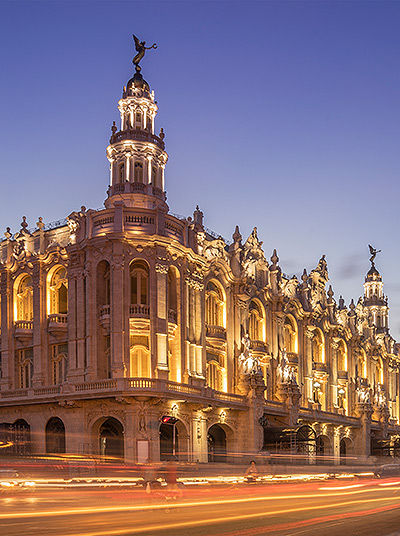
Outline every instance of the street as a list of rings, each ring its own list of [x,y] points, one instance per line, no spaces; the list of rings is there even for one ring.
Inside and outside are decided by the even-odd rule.
[[[366,535],[393,536],[400,533],[400,479],[353,479],[349,481],[330,480],[318,482],[294,484],[249,484],[226,486],[210,486],[173,490],[160,489],[147,493],[136,488],[119,489],[108,486],[90,489],[50,489],[46,488],[0,496],[0,519],[2,536],[28,536],[36,534],[75,536],[151,535],[168,536],[211,536],[302,535],[321,534],[325,536],[344,535]]]

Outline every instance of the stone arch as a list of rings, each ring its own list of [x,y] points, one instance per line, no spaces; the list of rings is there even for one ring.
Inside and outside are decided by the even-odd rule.
[[[182,380],[182,359],[180,330],[181,320],[180,310],[181,298],[181,275],[176,266],[170,266],[167,275],[167,303],[168,325],[168,353],[169,379],[180,383]]]
[[[347,346],[346,342],[342,339],[341,338],[338,342],[337,357],[337,370],[340,371],[347,371],[348,369],[348,353]]]
[[[367,378],[367,356],[365,350],[361,347],[358,352],[357,358],[356,369],[356,376],[359,376],[363,378]]]
[[[296,449],[297,453],[303,455],[307,457],[311,457],[315,455],[316,449],[316,434],[314,429],[309,425],[302,425],[297,429],[296,434]]]
[[[45,433],[46,453],[66,453],[66,448],[65,427],[63,422],[60,418],[56,417],[52,417],[46,422]]]
[[[287,352],[298,353],[298,329],[297,322],[293,315],[287,314],[284,321],[283,328],[284,347],[285,347]]]
[[[266,316],[265,309],[262,303],[257,298],[253,298],[250,302],[249,307],[249,320],[248,331],[250,339],[265,342],[266,340]]]
[[[229,461],[229,456],[232,452],[232,447],[234,443],[234,433],[231,427],[226,424],[217,421],[213,423],[208,427],[207,434],[208,458],[208,462],[215,462],[224,463]]]
[[[32,277],[29,273],[25,272],[17,277],[14,282],[14,321],[29,321],[33,320],[33,282]]]
[[[226,328],[226,294],[223,286],[217,279],[213,278],[207,282],[205,295],[206,305],[206,324]]]
[[[149,306],[150,302],[149,289],[150,267],[148,262],[144,259],[140,258],[135,258],[129,263],[130,285],[130,303],[131,307]]]
[[[124,427],[120,420],[112,416],[106,416],[98,419],[92,426],[92,444],[94,453],[99,454],[112,461],[116,459],[124,459]]]
[[[186,426],[182,420],[172,417],[170,422],[161,422],[159,429],[160,453],[160,461],[169,461],[173,460],[180,461],[187,461],[189,456],[189,435]]]
[[[324,460],[328,457],[332,456],[332,445],[330,440],[328,436],[324,434],[321,434],[316,437],[316,449],[317,461],[319,462],[330,461],[328,460]]]
[[[47,287],[46,291],[47,309],[48,315],[53,314],[68,314],[68,288],[67,271],[65,266],[61,264],[56,264],[49,269],[46,278]]]
[[[353,443],[351,439],[347,437],[343,437],[340,439],[339,448],[340,460],[340,464],[346,464],[348,461],[348,456],[352,454],[353,452]]]
[[[21,418],[16,420],[12,425],[12,435],[14,444],[12,450],[12,454],[22,455],[26,455],[30,454],[32,446],[31,441],[31,431],[30,426],[26,420]]]
[[[326,363],[325,356],[325,338],[323,333],[320,328],[315,328],[314,333],[312,344],[312,353],[313,361],[319,363]]]

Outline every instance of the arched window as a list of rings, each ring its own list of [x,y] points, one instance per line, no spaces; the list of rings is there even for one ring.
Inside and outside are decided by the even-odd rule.
[[[17,321],[22,320],[29,321],[33,319],[33,293],[32,278],[28,275],[24,275],[19,281],[16,291],[16,309]]]
[[[367,376],[367,363],[366,354],[364,350],[365,349],[361,349],[358,355],[357,362],[357,371],[356,371],[359,377],[366,378]]]
[[[61,344],[57,344],[52,346],[52,352],[51,356],[52,360],[52,381],[53,385],[58,385],[66,381],[67,375],[68,344],[65,343]]]
[[[177,313],[178,309],[177,304],[177,280],[175,272],[173,269],[169,269],[168,274],[168,289],[167,293],[168,311],[168,320],[176,324],[177,322]]]
[[[49,285],[49,314],[67,314],[68,310],[68,285],[66,268],[62,266],[58,266],[52,273]]]
[[[141,162],[136,161],[134,164],[134,181],[136,182],[143,183],[143,163]]]
[[[119,182],[121,183],[125,181],[125,163],[120,163],[119,168],[119,172],[118,176],[119,178]]]
[[[264,317],[262,309],[259,303],[253,300],[251,300],[249,308],[249,336],[251,340],[264,341]]]
[[[130,355],[130,371],[131,377],[151,378],[151,364],[150,353],[148,349],[143,346],[136,345],[131,348]]]
[[[382,361],[379,357],[375,367],[375,383],[377,383],[383,385],[384,382],[383,365]]]
[[[211,361],[207,363],[206,378],[207,386],[218,391],[222,391],[222,371],[220,365],[215,361]]]
[[[103,260],[98,263],[97,268],[96,290],[97,298],[97,306],[100,307],[106,305],[110,305],[110,266],[108,262]]]
[[[141,111],[137,111],[135,114],[136,129],[140,129],[142,124],[142,115]]]
[[[314,333],[313,344],[313,358],[314,362],[321,363],[325,363],[325,356],[324,337],[321,331],[322,330],[316,329]]]
[[[298,345],[297,326],[296,322],[290,315],[285,318],[283,329],[284,345],[287,352],[296,353],[298,352]]]
[[[146,128],[150,133],[152,130],[152,118],[150,114],[147,114],[146,124]]]
[[[148,289],[149,285],[149,271],[148,266],[145,261],[138,260],[131,263],[130,268],[131,292],[131,305],[149,305],[149,293]]]
[[[154,185],[152,186],[157,186],[157,168],[156,166],[152,166],[152,169],[151,174],[152,172],[151,179],[151,183]]]
[[[220,287],[215,282],[210,281],[207,286],[206,291],[206,323],[209,325],[225,327],[225,305],[224,296],[222,291]]]
[[[17,355],[18,363],[17,361],[18,375],[18,387],[22,389],[26,389],[31,387],[32,383],[33,371],[33,348],[24,348],[26,349],[18,350]]]
[[[340,371],[346,371],[348,370],[347,355],[347,347],[346,343],[342,340],[340,340],[338,344],[337,357],[337,369]]]

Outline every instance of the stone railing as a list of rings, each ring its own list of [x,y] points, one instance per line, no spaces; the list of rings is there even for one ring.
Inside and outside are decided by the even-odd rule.
[[[144,130],[138,129],[126,129],[118,132],[111,137],[110,142],[115,143],[124,140],[131,140],[147,142],[153,143],[163,150],[165,149],[165,144],[163,140],[156,135]]]
[[[250,348],[255,352],[264,353],[262,354],[268,353],[268,345],[264,341],[258,340],[251,340],[250,343]]]
[[[100,307],[99,312],[99,316],[100,318],[110,316],[111,305],[104,305]]]
[[[337,373],[338,379],[347,380],[348,378],[348,372],[344,370],[339,370]]]
[[[68,319],[68,315],[66,314],[59,313],[57,314],[52,314],[48,315],[48,319],[49,323],[63,324],[67,324]]]
[[[149,318],[150,316],[150,305],[133,304],[131,305],[130,306],[130,317],[145,318]]]
[[[213,400],[223,402],[242,405],[246,404],[246,397],[236,394],[216,391],[208,387],[194,386],[160,379],[144,378],[119,378],[117,379],[106,379],[88,382],[73,384],[64,384],[57,386],[51,386],[32,389],[27,389],[8,391],[0,391],[0,399],[14,399],[42,397],[53,397],[58,395],[67,396],[73,396],[78,393],[81,397],[86,392],[92,397],[96,392],[100,395],[108,393],[110,397],[117,393],[134,394],[143,394],[166,395],[172,397],[204,399],[209,401]]]
[[[32,330],[33,328],[33,320],[19,320],[14,323],[14,326],[16,330]]]
[[[314,362],[313,365],[313,369],[320,372],[327,372],[327,365],[326,363],[318,362]]]
[[[294,352],[287,352],[287,357],[289,364],[298,364],[298,354]]]
[[[213,325],[206,324],[206,336],[209,337],[226,340],[226,330],[224,327]]]
[[[172,323],[173,324],[177,324],[177,312],[173,310],[170,309],[168,312],[168,322]]]

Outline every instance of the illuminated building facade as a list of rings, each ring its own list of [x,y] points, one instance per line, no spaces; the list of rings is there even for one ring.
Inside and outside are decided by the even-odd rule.
[[[266,260],[256,229],[244,241],[237,226],[229,243],[206,228],[199,207],[187,218],[170,213],[166,201],[164,173],[167,161],[163,131],[155,135],[156,102],[153,93],[137,68],[119,100],[120,128],[114,122],[107,157],[110,163],[110,183],[103,209],[97,210],[82,208],[55,224],[45,225],[40,217],[34,230],[29,230],[24,217],[19,233],[12,234],[8,228],[0,245],[1,301],[1,346],[0,415],[1,431],[14,437],[14,452],[63,452],[117,456],[136,463],[176,457],[201,462],[241,459],[240,454],[260,451],[330,455],[338,462],[345,453],[369,457],[370,453],[396,453],[400,431],[399,370],[400,361],[394,339],[389,335],[387,298],[383,295],[383,281],[373,261],[365,279],[363,298],[346,308],[342,299],[334,300],[324,256],[309,274],[304,270],[300,280],[283,274],[276,251]]]

